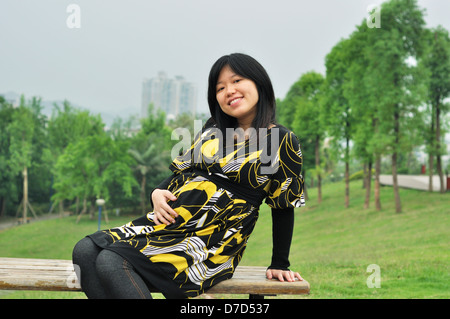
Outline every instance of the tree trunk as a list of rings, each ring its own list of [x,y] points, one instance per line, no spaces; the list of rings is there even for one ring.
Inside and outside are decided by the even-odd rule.
[[[439,103],[437,103],[436,108],[436,138],[435,143],[436,141],[436,167],[440,182],[440,192],[443,193],[446,191],[444,187],[444,181],[442,167],[440,149],[440,110]]]
[[[90,203],[89,210],[89,216],[90,220],[94,220],[96,210],[95,201],[95,200],[93,201],[88,202]]]
[[[6,209],[6,198],[4,197],[1,198],[2,206],[1,204],[0,218],[3,217]]]
[[[87,200],[85,196],[83,199],[83,206],[82,210],[78,216],[76,222],[77,224],[81,218],[81,217],[85,212],[86,214],[87,208]]]
[[[62,218],[64,214],[64,200],[60,200],[59,205],[59,210],[60,218]]]
[[[303,190],[305,197],[305,201],[308,201],[309,199],[306,183],[304,181],[303,188],[304,186]],[[306,170],[303,170],[303,180],[306,181]]]
[[[429,177],[429,184],[428,191],[431,192],[433,191],[433,156],[430,150],[429,157],[429,164],[428,162],[429,169],[429,173],[428,171]]]
[[[372,164],[372,160],[370,160],[367,166],[367,173],[365,177],[365,183],[366,191],[365,198],[364,209],[368,209],[370,205],[370,198],[371,182]]]
[[[322,201],[321,183],[320,164],[320,141],[319,136],[316,136],[315,145],[315,163],[317,175],[318,196],[318,203],[319,205]]]
[[[399,128],[400,130],[398,106],[397,103],[394,107],[394,125],[395,143],[394,150],[392,156],[392,168],[393,186],[396,208],[396,213],[401,213],[402,209],[401,206],[401,202],[399,194],[398,182],[397,175],[397,157],[398,153],[396,147],[399,143]]]
[[[366,179],[367,173],[367,163],[364,162],[363,165],[363,172],[362,185],[362,189],[366,189],[367,177]]]
[[[76,202],[75,215],[78,215],[79,209],[79,196],[76,197]]]
[[[345,207],[348,208],[349,206],[349,191],[350,193],[349,184],[349,138],[347,138],[346,140],[346,144],[345,167]]]
[[[146,198],[145,191],[146,181],[146,177],[144,173],[141,183],[141,190],[140,195],[141,205],[142,215],[145,215],[146,211],[145,206]]]
[[[399,194],[398,182],[397,173],[397,152],[395,151],[392,156],[392,172],[393,182],[393,186],[395,201],[396,209],[396,213],[401,213],[402,209],[401,206],[401,202]]]
[[[27,167],[25,166],[23,170],[23,223],[26,224],[27,220],[28,199],[28,180]]]
[[[374,197],[376,210],[379,211],[381,210],[380,191],[380,178],[381,162],[381,158],[380,154],[376,154],[375,167],[375,182]]]
[[[429,154],[429,173],[428,171],[429,177],[429,187],[428,189],[431,193],[433,190],[433,164],[434,158],[433,160],[433,155],[435,151],[434,144],[434,139],[433,135],[435,135],[435,127],[434,129],[435,123],[435,116],[434,107],[433,105],[431,106],[432,110],[431,121],[430,142],[431,142]]]

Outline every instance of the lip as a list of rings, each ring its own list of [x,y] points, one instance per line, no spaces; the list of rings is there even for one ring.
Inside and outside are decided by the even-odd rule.
[[[230,106],[234,106],[238,105],[243,98],[243,96],[239,96],[241,97],[234,97],[228,100],[227,103]],[[234,100],[235,102],[232,105],[232,103]],[[235,101],[236,100],[238,101]]]

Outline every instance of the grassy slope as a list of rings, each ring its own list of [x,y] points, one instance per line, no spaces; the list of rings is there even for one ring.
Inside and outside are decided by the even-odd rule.
[[[388,187],[382,189],[383,210],[379,213],[373,208],[363,211],[364,192],[361,188],[361,181],[351,183],[351,204],[349,209],[344,208],[344,185],[340,183],[325,185],[323,191],[324,197],[321,206],[317,205],[315,188],[310,190],[310,199],[307,203],[307,207],[296,210],[296,225],[291,251],[291,268],[300,272],[311,284],[311,294],[305,298],[450,298],[449,249],[449,231],[450,193],[444,195],[403,189],[400,191],[404,213],[395,214],[392,189]],[[0,232],[0,256],[42,258],[70,259],[72,248],[76,242],[86,234],[96,231],[97,227],[96,221],[89,221],[86,216],[78,225],[73,217],[33,223]],[[270,261],[271,251],[271,223],[270,210],[264,204],[254,233],[250,239],[242,264],[267,266]],[[82,298],[82,293],[26,292],[4,293],[0,292],[0,297],[9,298]],[[369,289],[366,284],[367,277],[371,274],[365,271],[370,263],[379,265],[381,272],[381,288]],[[127,217],[113,220],[109,226],[121,225],[131,218]]]
[[[342,183],[326,185],[323,190],[324,197],[321,205],[317,206],[316,189],[310,190],[310,198],[306,207],[296,210],[296,223],[290,258],[292,264],[291,269],[299,271],[311,284],[311,293],[309,298],[450,298],[449,249],[450,230],[449,226],[450,200],[450,192],[444,195],[404,189],[400,190],[404,212],[396,215],[391,187],[382,188],[383,211],[378,212],[373,208],[363,209],[364,193],[359,180],[351,184],[351,205],[347,210],[344,206],[344,187]],[[263,251],[257,247],[270,247],[271,238],[270,215],[269,211],[262,211],[254,235],[250,240],[243,264],[254,264],[267,265],[270,260],[270,248]],[[381,288],[368,289],[366,281],[369,274],[366,267],[374,263],[380,267],[381,277]]]

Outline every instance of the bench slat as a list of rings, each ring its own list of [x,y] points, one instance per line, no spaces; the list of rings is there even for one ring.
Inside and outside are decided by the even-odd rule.
[[[71,260],[34,259],[18,258],[0,258],[0,290],[38,290],[61,291],[81,291]],[[308,294],[310,290],[310,286],[307,281],[283,282],[274,279],[268,280],[265,275],[266,271],[266,267],[238,266],[232,279],[221,282],[215,285],[206,292],[208,293],[239,294],[270,295],[279,294]]]

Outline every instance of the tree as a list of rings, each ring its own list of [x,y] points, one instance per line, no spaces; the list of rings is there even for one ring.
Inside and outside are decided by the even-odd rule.
[[[356,156],[362,160],[364,168],[364,185],[366,189],[364,208],[368,208],[370,203],[371,183],[372,167],[375,156],[375,206],[377,210],[381,210],[380,189],[380,185],[379,180],[381,164],[381,156],[383,149],[378,147],[377,136],[379,121],[377,114],[377,104],[370,94],[370,89],[366,80],[371,75],[366,72],[368,63],[367,56],[362,48],[370,46],[367,37],[369,30],[364,22],[351,35],[346,42],[346,60],[345,67],[338,70],[346,73],[342,76],[345,78],[342,86],[345,99],[349,104],[353,119],[353,151]]]
[[[132,160],[126,151],[121,143],[117,143],[103,132],[100,134],[89,136],[76,142],[67,146],[63,153],[58,159],[55,169],[55,180],[54,187],[56,192],[53,196],[53,200],[60,201],[67,199],[71,200],[77,197],[83,198],[83,209],[79,216],[78,221],[82,214],[87,211],[87,201],[93,201],[97,198],[104,198],[108,204],[110,197],[109,189],[113,183],[117,183],[121,185],[123,192],[128,196],[132,197],[132,188],[137,185],[131,170]]]
[[[0,217],[4,215],[8,206],[12,204],[18,196],[18,190],[15,183],[16,175],[10,168],[10,159],[11,155],[10,144],[10,133],[8,129],[13,120],[13,114],[15,110],[12,105],[6,102],[4,98],[0,95],[0,173]]]
[[[415,0],[398,0],[382,3],[381,14],[383,26],[381,29],[369,29],[367,41],[368,46],[363,49],[368,57],[367,73],[371,75],[367,79],[372,96],[377,98],[377,110],[379,121],[378,126],[379,130],[378,141],[391,154],[393,186],[397,214],[402,211],[398,188],[397,171],[397,162],[398,154],[412,147],[413,141],[411,133],[416,126],[419,116],[417,107],[420,103],[419,84],[416,67],[408,63],[411,59],[419,60],[422,48],[422,39],[424,22],[423,17],[423,12],[418,8]]]
[[[428,70],[427,89],[428,87],[426,100],[430,110],[430,124],[429,133],[426,139],[429,158],[429,190],[431,191],[433,187],[433,158],[436,157],[436,167],[440,182],[440,193],[445,192],[441,159],[444,149],[442,139],[441,120],[449,110],[449,105],[444,103],[444,100],[450,96],[450,40],[448,31],[439,25],[438,27],[427,32],[425,51],[423,58],[420,62]]]
[[[27,214],[29,207],[33,211],[28,199],[28,169],[31,165],[31,161],[33,152],[33,146],[32,142],[33,138],[34,128],[33,114],[30,108],[26,106],[25,98],[22,95],[20,105],[16,111],[12,115],[12,120],[7,129],[10,135],[10,151],[11,155],[9,163],[9,167],[12,173],[21,172],[23,179],[23,196],[22,200],[23,214],[23,222],[27,223]],[[32,104],[39,104],[40,100],[36,98],[32,98]]]
[[[146,196],[147,178],[149,173],[160,175],[160,174],[156,172],[166,171],[168,166],[168,151],[161,151],[155,135],[152,135],[139,143],[128,150],[129,154],[132,156],[136,163],[134,167],[140,175],[141,185],[140,197],[142,214],[145,214],[148,200]]]
[[[170,130],[165,123],[165,115],[162,111],[154,114],[152,105],[150,105],[147,118],[142,119],[141,123],[142,129],[133,139],[131,146],[128,152],[134,160],[134,164],[132,166],[138,174],[138,178],[140,181],[140,202],[142,213],[146,212],[148,200],[146,195],[148,189],[152,188],[158,184],[170,174],[169,168],[170,160],[170,150],[173,143],[170,138]],[[184,115],[180,124],[189,124]]]
[[[345,86],[348,76],[347,71],[351,64],[349,53],[350,39],[343,39],[338,44],[333,47],[331,51],[326,57],[326,79],[324,85],[325,94],[323,102],[324,108],[323,114],[327,129],[329,135],[334,137],[333,141],[336,149],[339,151],[342,147],[341,141],[344,140],[345,183],[345,206],[349,207],[350,196],[349,177],[350,147],[350,142],[353,131],[353,123],[354,121],[349,102],[344,93]]]
[[[318,203],[321,203],[322,199],[321,185],[322,183],[322,169],[320,159],[320,146],[325,132],[322,123],[320,122],[322,109],[321,100],[321,92],[324,79],[321,74],[314,72],[309,72],[302,75],[298,81],[292,86],[288,93],[289,98],[295,103],[295,112],[293,117],[292,126],[293,131],[299,136],[303,137],[303,145],[308,142],[314,145],[315,162],[314,171],[317,178],[318,190]],[[305,137],[310,138],[305,141]]]
[[[52,169],[51,175],[56,175],[55,169],[58,158],[62,155],[65,149],[71,144],[76,144],[77,142],[90,136],[102,134],[104,126],[100,117],[91,115],[88,111],[84,111],[74,108],[69,101],[64,101],[62,105],[54,104],[54,108],[51,119],[48,121],[47,136],[49,147],[48,161]],[[65,198],[63,196],[59,201],[61,215],[65,207],[63,204]],[[53,198],[61,198],[57,196]],[[77,196],[77,204],[79,200]]]
[[[90,114],[89,111],[84,111],[74,108],[66,99],[61,106],[54,104],[54,110],[48,124],[48,138],[50,142],[52,152],[55,158],[56,159],[70,143],[75,143],[81,139],[86,138],[87,136],[99,134],[103,131],[104,125],[99,115],[95,116]]]

